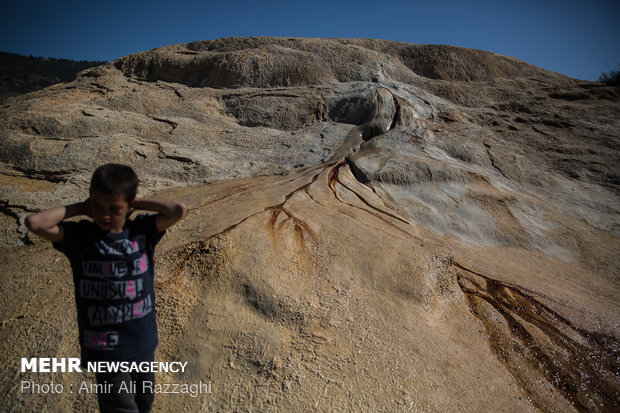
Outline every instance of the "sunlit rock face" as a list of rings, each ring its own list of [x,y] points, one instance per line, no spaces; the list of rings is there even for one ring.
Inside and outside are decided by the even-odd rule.
[[[85,394],[25,395],[13,390],[15,360],[26,355],[77,356],[77,333],[68,265],[49,245],[26,232],[22,219],[31,211],[85,199],[92,169],[105,162],[131,163],[141,178],[141,196],[169,197],[185,201],[191,210],[158,246],[156,285],[160,336],[157,359],[189,361],[186,375],[160,374],[157,380],[173,383],[212,382],[213,393],[199,398],[158,395],[155,406],[163,410],[361,411],[614,411],[619,399],[619,225],[620,93],[613,87],[567,78],[515,59],[477,50],[360,39],[232,38],[170,46],[132,55],[79,74],[73,81],[3,101],[0,107],[3,259],[2,384],[5,408],[65,410],[95,407],[95,397]],[[52,377],[68,388],[89,377],[75,374]]]

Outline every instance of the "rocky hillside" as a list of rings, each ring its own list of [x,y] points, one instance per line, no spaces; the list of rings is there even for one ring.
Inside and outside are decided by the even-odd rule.
[[[212,395],[159,395],[156,411],[496,411],[613,411],[619,409],[620,238],[620,91],[614,87],[567,78],[512,58],[478,50],[357,39],[231,38],[170,46],[133,55],[81,72],[74,80],[3,102],[0,106],[0,165],[3,249],[0,270],[3,295],[1,345],[3,409],[62,411],[96,406],[95,396],[81,393],[22,395],[16,382],[32,378],[14,372],[20,356],[70,357],[78,354],[71,276],[65,259],[23,228],[23,218],[32,211],[85,199],[92,169],[105,161],[131,163],[141,178],[141,195],[169,197],[186,201],[191,211],[159,244],[157,284],[160,343],[156,359],[189,361],[187,374],[159,374],[158,381],[173,383],[212,381]],[[70,387],[91,376],[55,373],[45,377]]]
[[[78,72],[102,64],[106,62],[81,61],[76,61],[65,59],[60,59],[36,57],[29,57],[11,53],[0,52],[0,100],[11,96],[15,96],[44,88],[53,84],[71,80]]]

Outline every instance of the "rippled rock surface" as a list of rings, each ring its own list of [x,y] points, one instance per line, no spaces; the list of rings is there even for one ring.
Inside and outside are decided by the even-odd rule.
[[[4,101],[0,109],[0,166],[2,219],[2,387],[6,409],[83,410],[96,404],[95,398],[86,394],[25,395],[15,388],[14,371],[20,356],[70,356],[78,354],[69,266],[50,246],[25,231],[22,218],[31,211],[84,199],[93,168],[107,161],[133,164],[141,179],[141,194],[177,198],[187,203],[191,212],[159,245],[157,282],[160,341],[157,359],[189,361],[186,375],[161,374],[160,382],[212,382],[213,394],[201,398],[160,396],[155,403],[160,410],[365,411],[611,411],[619,409],[619,258],[620,94],[617,88],[571,79],[508,57],[477,50],[360,39],[232,38],[170,46],[132,55],[80,73],[73,81]],[[88,376],[56,374],[45,378],[75,386]]]

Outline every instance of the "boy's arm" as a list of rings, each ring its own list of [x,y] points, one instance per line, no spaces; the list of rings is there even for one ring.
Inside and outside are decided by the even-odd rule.
[[[187,207],[182,203],[177,201],[162,199],[139,199],[134,209],[153,211],[158,213],[155,219],[157,232],[162,232],[173,225],[182,218],[187,211]]]
[[[58,242],[62,241],[64,234],[63,228],[58,224],[68,218],[80,215],[90,215],[89,200],[83,202],[70,205],[53,208],[30,215],[25,219],[25,223],[28,229],[39,236],[53,242]]]

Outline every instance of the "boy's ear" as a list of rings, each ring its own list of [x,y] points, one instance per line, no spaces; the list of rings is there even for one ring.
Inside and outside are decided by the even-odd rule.
[[[129,204],[129,212],[132,212],[137,208],[139,201],[138,199],[133,199]]]

